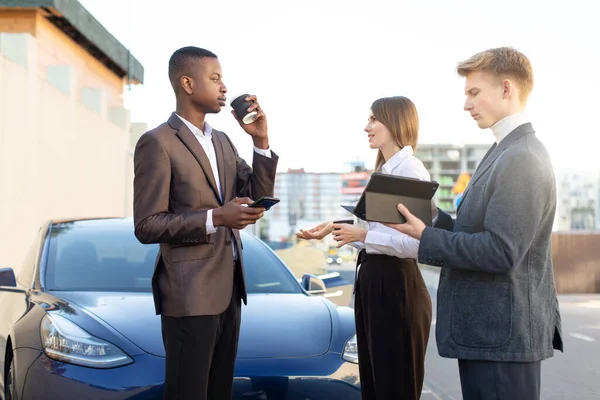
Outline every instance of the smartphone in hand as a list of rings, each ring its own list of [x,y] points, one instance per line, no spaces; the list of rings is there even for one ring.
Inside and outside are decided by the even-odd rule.
[[[272,197],[262,197],[247,206],[249,207],[262,207],[266,209],[264,210],[269,210],[273,205],[277,204],[280,200],[280,199]]]

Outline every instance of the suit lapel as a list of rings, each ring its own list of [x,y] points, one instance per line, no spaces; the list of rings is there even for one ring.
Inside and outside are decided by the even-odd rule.
[[[479,165],[470,181],[470,186],[474,185],[487,170],[494,162],[504,149],[503,147],[498,146],[495,144],[489,149],[492,150],[488,152],[487,157],[484,157]]]
[[[225,159],[223,145],[221,137],[219,132],[213,130],[212,136],[212,140],[215,151],[219,173],[219,177],[223,196],[222,200],[224,204],[229,198],[228,186],[226,182],[226,172]]]
[[[484,167],[491,155],[497,147],[497,143],[494,143],[488,150],[477,167],[463,194],[462,198],[457,208],[456,212],[458,213],[459,210],[469,192],[471,187],[476,179],[476,177],[480,175],[479,172],[484,169],[487,169],[487,167]]]
[[[173,113],[168,122],[171,127],[177,131],[176,134],[178,137],[192,154],[202,168],[213,191],[218,199],[220,199],[218,190],[212,169],[210,165],[210,162],[204,150],[195,136],[187,127],[175,113]]]
[[[486,161],[490,155],[495,149],[497,147],[497,143],[494,143],[488,150],[484,156],[481,161],[478,165],[474,173],[474,176],[479,171]]]
[[[535,132],[531,123],[526,123],[516,128],[497,145],[495,143],[488,151],[477,168],[464,193],[461,201],[457,208],[457,214],[460,209],[470,189],[484,174],[493,164],[495,160],[499,157],[502,152],[526,135]]]

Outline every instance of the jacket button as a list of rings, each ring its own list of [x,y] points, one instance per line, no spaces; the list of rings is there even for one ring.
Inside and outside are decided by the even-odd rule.
[[[227,246],[229,246],[233,243],[232,242],[231,240],[227,240],[226,243]]]

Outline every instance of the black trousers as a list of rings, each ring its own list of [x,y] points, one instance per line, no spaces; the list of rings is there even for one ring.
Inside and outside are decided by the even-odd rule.
[[[520,363],[514,362],[502,362],[467,360],[458,360],[459,371],[463,396],[464,400],[540,400],[541,362]]]
[[[212,316],[198,316],[177,318],[162,316],[162,332],[166,355],[166,369],[164,389],[164,400],[198,400],[231,399],[234,373],[234,366],[237,352],[241,314],[241,303],[234,278],[234,287],[231,302],[226,311],[221,314]]]
[[[361,391],[363,400],[380,400],[419,399],[423,388],[425,355],[431,326],[432,308],[430,296],[415,260],[398,258],[384,255],[371,255],[361,252],[357,263],[362,263],[356,284],[355,303],[355,315]]]

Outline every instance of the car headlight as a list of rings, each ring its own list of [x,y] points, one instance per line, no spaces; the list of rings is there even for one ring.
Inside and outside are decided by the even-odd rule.
[[[342,264],[343,260],[341,257],[338,257],[336,260],[336,261],[338,264]]]
[[[333,258],[329,257],[327,259],[327,263],[332,263],[333,262]]]
[[[127,365],[133,363],[133,360],[119,348],[113,344],[93,336],[71,321],[59,315],[53,315],[51,316],[47,314],[42,320],[40,328],[41,339],[45,354],[52,359],[68,363],[87,367],[100,368],[112,368]]]
[[[358,351],[357,344],[356,335],[353,335],[346,343],[344,347],[344,352],[343,350],[342,358],[346,361],[358,364]]]

